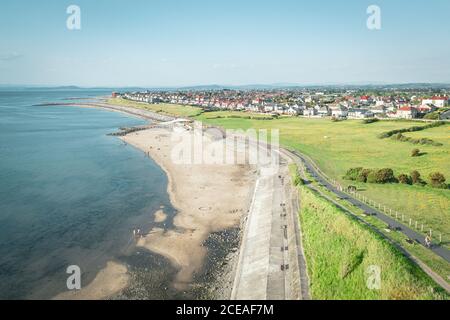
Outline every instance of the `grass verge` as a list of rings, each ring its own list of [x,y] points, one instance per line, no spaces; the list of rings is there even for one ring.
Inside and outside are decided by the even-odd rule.
[[[301,208],[300,215],[305,253],[307,261],[312,297],[316,299],[449,299],[447,293],[439,287],[417,266],[410,261],[398,250],[382,237],[326,200],[304,186],[299,188],[301,195]],[[379,289],[368,289],[367,282],[373,274],[369,272],[371,265],[381,269]]]

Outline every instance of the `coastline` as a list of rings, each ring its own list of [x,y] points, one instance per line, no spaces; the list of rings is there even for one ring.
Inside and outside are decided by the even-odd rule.
[[[153,127],[149,124],[142,130],[127,133],[118,137],[124,142],[140,150],[153,159],[166,174],[168,181],[167,189],[172,205],[177,211],[173,223],[175,228],[166,230],[160,227],[154,227],[136,241],[136,249],[144,249],[166,258],[177,271],[172,285],[175,291],[185,294],[205,296],[216,299],[230,299],[239,252],[238,248],[241,240],[244,223],[248,213],[256,179],[256,169],[248,165],[222,165],[174,164],[170,159],[176,141],[169,137],[173,127],[162,128],[159,126]],[[130,286],[130,271],[126,264],[111,260],[89,285],[74,293],[65,292],[58,295],[53,299],[115,299]],[[66,105],[90,108],[96,108],[123,113],[157,123],[174,119],[151,111],[96,103]],[[163,223],[166,216],[163,209],[154,212],[154,222]],[[175,124],[175,128],[185,130],[184,134],[191,135],[182,125]],[[205,141],[206,146],[215,142],[211,137],[207,137]]]
[[[194,277],[199,275],[204,269],[204,264],[208,251],[204,244],[212,234],[239,227],[243,216],[247,213],[250,205],[250,195],[253,188],[255,174],[249,166],[231,165],[220,165],[174,164],[170,157],[174,143],[170,136],[170,129],[158,128],[153,128],[126,135],[122,140],[145,152],[166,172],[168,179],[168,191],[172,204],[178,211],[174,219],[175,230],[154,229],[138,241],[137,246],[142,247],[166,257],[179,270],[173,284],[175,288],[181,291],[190,290]],[[183,134],[191,135],[187,129]],[[229,299],[229,292],[226,296],[220,297]],[[205,143],[213,143],[211,139]],[[231,255],[226,258],[231,261]]]

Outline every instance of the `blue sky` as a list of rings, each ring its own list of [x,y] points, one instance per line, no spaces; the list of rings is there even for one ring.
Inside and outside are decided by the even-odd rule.
[[[413,1],[399,0],[317,0],[313,1],[291,0],[266,1],[166,0],[42,0],[38,1],[2,0],[0,14],[0,84],[70,85],[93,86],[176,86],[204,84],[254,84],[285,83],[316,84],[337,83],[450,82],[450,0]],[[76,3],[81,9],[81,30],[71,31],[66,28],[66,7]],[[374,31],[366,28],[367,7],[374,4],[381,8],[382,29]]]

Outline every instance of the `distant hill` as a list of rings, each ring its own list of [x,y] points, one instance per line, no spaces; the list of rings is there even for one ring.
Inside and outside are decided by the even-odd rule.
[[[194,91],[208,91],[229,89],[232,90],[258,90],[291,89],[295,88],[302,89],[339,89],[343,90],[348,89],[367,89],[392,90],[397,89],[401,90],[410,89],[450,89],[450,83],[403,83],[399,84],[363,83],[359,84],[355,83],[344,84],[307,84],[285,83],[275,83],[273,84],[258,84],[236,85],[220,85],[216,84],[172,87],[132,87],[82,87],[73,85],[67,86],[44,86],[22,85],[10,85],[0,84],[0,90],[68,90],[106,90],[123,92],[128,91],[175,91],[179,90]]]

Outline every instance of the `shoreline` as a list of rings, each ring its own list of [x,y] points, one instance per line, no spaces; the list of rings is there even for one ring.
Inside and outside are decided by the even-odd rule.
[[[173,164],[169,157],[173,143],[170,139],[170,129],[153,128],[126,135],[121,139],[148,154],[166,173],[168,180],[168,192],[172,204],[178,212],[174,219],[175,230],[166,230],[155,228],[147,235],[138,241],[137,246],[142,247],[166,257],[179,270],[173,284],[175,288],[181,291],[189,290],[193,283],[193,279],[204,271],[204,264],[209,250],[203,245],[212,234],[234,228],[240,228],[243,216],[248,212],[250,201],[249,190],[253,190],[255,175],[250,166],[226,165],[215,165]],[[239,193],[239,195],[233,194],[229,190]],[[229,295],[219,297],[228,299]],[[189,136],[188,130],[184,132]]]
[[[242,239],[244,223],[248,213],[256,179],[256,170],[247,165],[223,165],[204,168],[210,165],[181,165],[182,169],[168,160],[174,145],[169,136],[173,128],[149,127],[142,130],[128,133],[118,138],[148,155],[166,174],[168,182],[167,189],[172,205],[177,211],[174,220],[174,229],[165,230],[154,226],[146,235],[136,241],[136,249],[145,249],[167,259],[178,271],[172,284],[175,289],[181,293],[194,293],[200,288],[203,293],[218,299],[230,299],[239,252],[238,248]],[[64,293],[57,295],[55,299],[107,299],[116,297],[130,285],[127,265],[112,261],[116,270],[121,270],[121,277],[107,269],[110,265],[103,269],[89,285],[74,294]],[[107,111],[118,112],[137,117],[155,123],[172,120],[176,118],[160,115],[151,111],[96,103],[66,104],[70,106],[102,109]],[[237,230],[236,237],[225,240],[222,245],[229,246],[220,253],[207,246],[216,241],[217,235],[226,234],[231,230]],[[155,221],[166,215],[162,209],[154,213]],[[109,290],[103,290],[107,283],[105,279],[108,275],[113,284]],[[240,189],[240,197],[233,194]],[[182,125],[174,125],[179,129]],[[210,138],[207,143],[213,143]]]

